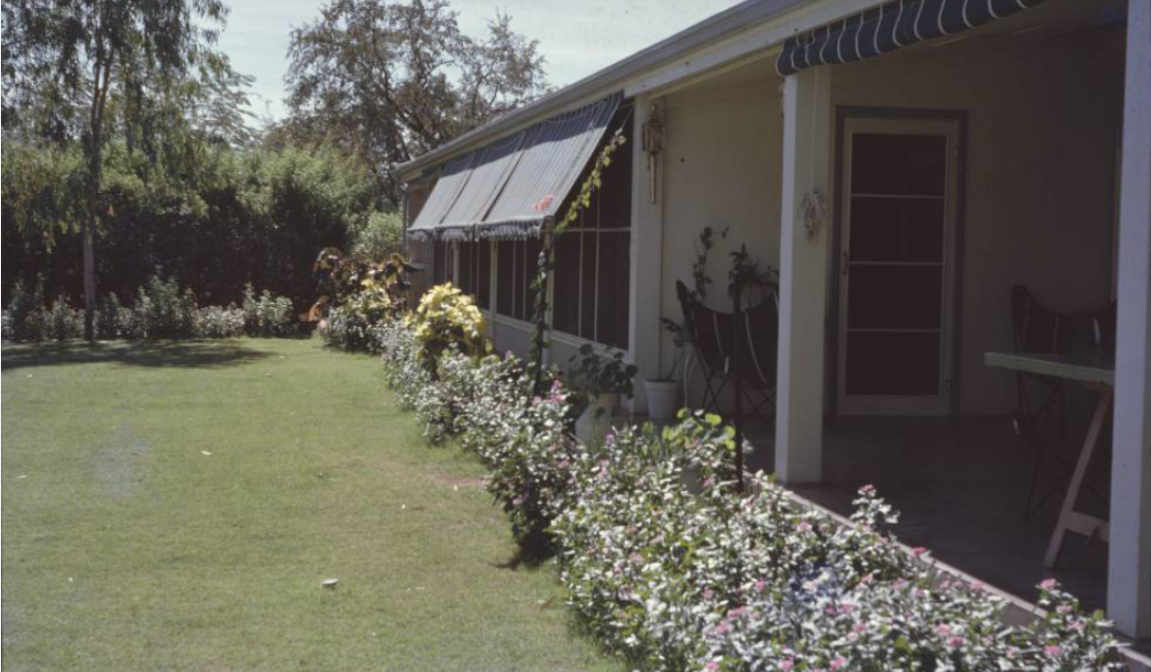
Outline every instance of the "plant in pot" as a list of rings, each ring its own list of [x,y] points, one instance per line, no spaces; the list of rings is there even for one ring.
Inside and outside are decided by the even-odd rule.
[[[576,422],[576,437],[586,444],[596,443],[603,440],[611,426],[611,419],[620,402],[621,394],[631,398],[634,393],[634,378],[638,370],[636,366],[625,362],[623,352],[606,357],[597,354],[591,344],[584,344],[576,355],[569,360],[568,382],[575,389],[586,406]]]
[[[649,417],[656,422],[673,421],[682,405],[681,382],[677,376],[687,374],[684,370],[693,341],[690,325],[685,315],[681,322],[661,317],[662,326],[672,335],[675,353],[667,374],[656,379],[644,381]],[[713,282],[707,273],[708,256],[714,246],[716,238],[726,238],[729,231],[726,227],[717,231],[710,226],[702,229],[695,247],[696,257],[692,267],[692,272],[694,288],[691,293],[698,300],[702,301],[707,293],[707,286]]]
[[[686,363],[688,350],[692,343],[692,333],[686,319],[678,322],[668,318],[661,318],[662,325],[672,336],[675,349],[672,362],[666,374],[658,378],[644,381],[649,419],[658,422],[664,422],[674,420],[681,406],[681,381],[680,376]]]

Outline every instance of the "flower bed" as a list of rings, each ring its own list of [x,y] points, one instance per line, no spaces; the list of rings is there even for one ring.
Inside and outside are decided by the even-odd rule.
[[[488,488],[507,513],[520,543],[548,542],[554,548],[570,604],[590,633],[637,668],[655,670],[1119,670],[1118,646],[1101,614],[1088,614],[1053,581],[1044,582],[1040,604],[1048,613],[1029,627],[1009,627],[999,618],[1005,603],[980,585],[939,577],[927,552],[906,552],[890,532],[898,516],[869,485],[861,489],[849,524],[843,525],[788,498],[784,490],[759,473],[751,479],[751,495],[738,494],[733,468],[734,434],[714,416],[684,413],[679,424],[658,434],[650,427],[629,429],[609,437],[603,446],[582,446],[570,439],[571,396],[554,373],[548,396],[532,396],[524,365],[514,357],[467,355],[448,343],[431,364],[416,335],[420,326],[397,320],[376,327],[373,333],[385,361],[388,379],[404,405],[417,413],[433,441],[455,436],[491,470]]]

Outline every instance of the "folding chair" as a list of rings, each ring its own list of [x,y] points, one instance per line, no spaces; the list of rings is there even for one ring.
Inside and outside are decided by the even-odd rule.
[[[719,414],[721,393],[740,376],[744,398],[754,413],[769,425],[774,417],[776,386],[777,348],[779,323],[777,294],[772,293],[761,303],[742,312],[737,326],[733,314],[713,310],[699,302],[682,282],[677,282],[677,294],[682,307],[687,327],[691,330],[695,357],[703,373],[705,387],[701,407]],[[738,372],[730,370],[733,334],[739,338],[740,364]],[[732,330],[738,326],[738,335]]]
[[[1056,454],[1049,456],[1054,442],[1067,442],[1067,395],[1063,380],[1019,372],[1016,376],[1017,386],[1017,410],[1013,418],[1016,433],[1035,448],[1036,452],[1024,515],[1026,519],[1032,517],[1059,488],[1072,466]],[[1113,305],[1092,313],[1065,315],[1046,308],[1021,284],[1012,288],[1012,322],[1015,351],[1020,352],[1054,354],[1062,354],[1085,349],[1114,349],[1115,313]],[[1056,480],[1051,488],[1036,500],[1040,476],[1045,470]],[[1065,473],[1060,473],[1052,467],[1050,456],[1061,462]],[[1057,430],[1055,440],[1051,437],[1053,426]]]

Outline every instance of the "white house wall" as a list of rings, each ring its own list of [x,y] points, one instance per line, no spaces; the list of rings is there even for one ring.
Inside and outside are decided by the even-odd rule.
[[[1010,375],[983,366],[984,351],[1011,349],[1010,288],[1018,282],[1028,286],[1039,300],[1062,312],[1097,309],[1111,299],[1117,133],[1122,104],[1123,42],[1121,29],[1101,29],[1066,38],[981,40],[944,47],[920,46],[895,56],[835,68],[833,99],[836,105],[958,110],[967,113],[968,127],[960,344],[961,414],[997,414],[1014,408],[1014,388]]]
[[[961,414],[1005,414],[1014,408],[1013,380],[983,365],[984,351],[1011,349],[1010,288],[1020,282],[1056,311],[1071,312],[1100,308],[1112,298],[1117,130],[1122,102],[1123,42],[1120,29],[1091,30],[1070,37],[990,38],[941,47],[920,46],[892,56],[834,68],[832,95],[836,107],[873,107],[962,111],[967,115],[967,138],[960,347]],[[715,308],[730,309],[725,292],[728,252],[745,242],[755,258],[778,268],[781,137],[779,78],[767,73],[753,77],[735,72],[664,97],[668,135],[664,158],[661,309],[664,316],[681,316],[674,288],[677,279],[690,284],[696,237],[703,227],[730,228],[727,240],[717,240],[708,265],[714,284],[707,300]],[[671,360],[674,344],[665,332],[660,357],[665,368]],[[637,165],[637,179],[647,179],[642,165]]]
[[[709,274],[715,283],[709,287],[706,303],[717,309],[732,310],[726,291],[730,252],[746,242],[752,257],[777,269],[779,262],[779,206],[781,178],[779,174],[782,130],[780,118],[779,77],[765,72],[753,77],[735,77],[737,83],[725,86],[710,83],[665,97],[667,140],[664,158],[661,309],[664,316],[679,320],[682,316],[675,289],[677,279],[691,287],[698,234],[707,225],[718,231],[729,228],[726,240],[717,237],[709,258]],[[669,334],[662,332],[661,361],[666,369],[674,356],[674,345]],[[698,401],[701,392],[697,378],[692,400]]]

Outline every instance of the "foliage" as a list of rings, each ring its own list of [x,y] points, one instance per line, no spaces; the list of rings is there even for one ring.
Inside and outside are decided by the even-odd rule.
[[[245,289],[242,307],[243,330],[251,336],[270,337],[285,336],[291,333],[297,326],[291,301],[285,297],[276,296],[266,289],[258,295],[250,282]]]
[[[704,227],[699,235],[696,250],[696,257],[692,267],[694,297],[701,301],[706,298],[707,286],[713,282],[707,272],[707,261],[711,250],[714,246],[714,230],[710,227]],[[726,238],[729,229],[726,227],[719,232],[720,238]]]
[[[350,233],[350,250],[352,255],[374,261],[383,261],[403,251],[403,221],[399,212],[389,211],[376,211],[369,215],[363,225]]]
[[[587,452],[573,467],[567,507],[552,526],[561,543],[562,578],[585,624],[611,647],[646,669],[768,670],[885,670],[1118,669],[1116,643],[1099,616],[1083,615],[1075,601],[1046,582],[1044,598],[1054,614],[1033,627],[1009,627],[998,619],[1004,603],[981,586],[938,575],[921,549],[909,554],[896,544],[890,530],[898,516],[868,485],[861,489],[849,524],[843,525],[790,500],[783,489],[758,475],[754,495],[741,497],[729,465],[735,435],[714,416],[684,415],[679,426],[667,429],[659,442],[650,431],[624,431],[599,452]]]
[[[292,31],[287,81],[292,117],[273,133],[288,142],[333,139],[374,167],[387,202],[400,203],[399,185],[392,173],[394,167],[545,93],[543,62],[536,43],[512,31],[510,17],[500,14],[489,24],[488,35],[482,40],[461,33],[456,15],[445,0],[329,0],[318,19]]]
[[[119,145],[109,145],[105,152],[104,184],[99,201],[104,214],[98,240],[97,283],[104,291],[127,297],[159,266],[183,285],[195,287],[202,300],[215,304],[241,303],[246,283],[289,297],[297,309],[304,309],[315,296],[315,277],[310,267],[318,248],[345,245],[374,213],[374,185],[370,174],[355,160],[327,147],[277,151],[208,147],[197,153],[190,175],[168,176]],[[49,295],[79,296],[82,282],[75,259],[81,254],[81,242],[76,232],[82,212],[74,202],[84,192],[75,185],[83,180],[80,154],[76,148],[44,149],[15,142],[3,143],[3,277],[5,301],[17,278],[30,282],[43,273]]]
[[[869,485],[860,488],[851,519],[844,524],[793,500],[784,489],[758,473],[749,494],[742,494],[733,462],[737,435],[716,416],[681,411],[680,422],[658,434],[650,425],[613,434],[600,446],[581,446],[570,438],[571,394],[559,379],[552,379],[547,396],[526,397],[530,373],[515,357],[474,359],[449,350],[438,362],[438,380],[425,371],[411,327],[397,319],[377,329],[389,380],[406,405],[415,409],[436,440],[452,435],[478,454],[490,471],[488,488],[509,515],[517,541],[558,548],[561,579],[586,629],[640,670],[777,670],[1120,670],[1117,642],[1100,614],[1089,615],[1051,579],[1040,586],[1047,617],[1030,626],[1008,626],[1000,619],[1005,603],[981,586],[939,573],[923,548],[907,551],[891,534],[899,516]]]
[[[543,394],[543,352],[547,333],[550,328],[548,321],[549,306],[548,301],[549,278],[553,268],[555,241],[580,218],[580,213],[591,207],[593,196],[602,185],[602,172],[611,164],[613,154],[627,141],[621,127],[613,133],[597,154],[578,192],[571,200],[562,219],[548,231],[544,232],[540,253],[537,260],[536,273],[530,286],[534,299],[532,320],[533,326],[530,352],[528,358],[532,373],[530,380],[534,394]],[[555,195],[546,195],[539,203],[550,203]]]
[[[393,253],[384,263],[374,262],[361,257],[345,255],[336,248],[326,248],[319,253],[313,267],[320,278],[320,297],[309,312],[309,321],[320,321],[320,332],[328,346],[346,350],[376,350],[373,327],[408,313],[407,293],[411,286],[408,276],[423,269],[420,265],[410,263],[401,254]]]
[[[193,331],[197,338],[214,339],[238,337],[245,334],[245,311],[232,305],[227,307],[209,306],[199,308],[194,315],[194,324]]]
[[[250,287],[243,307],[199,306],[191,289],[182,289],[177,280],[157,273],[136,291],[132,305],[124,305],[115,294],[109,294],[100,302],[95,321],[97,337],[104,339],[121,338],[131,340],[151,339],[226,338],[244,335],[262,337],[285,336],[294,332],[297,324],[288,298],[275,296],[266,290],[259,295]],[[4,311],[5,339],[28,342],[77,339],[83,336],[83,314],[69,303],[66,297],[59,297],[50,304],[45,303],[43,282],[39,281],[29,286],[19,280]]]
[[[592,399],[606,393],[617,393],[630,397],[634,395],[634,378],[639,368],[624,361],[624,354],[618,351],[609,356],[600,356],[591,344],[584,343],[578,352],[569,359],[568,379],[571,385],[588,399]]]
[[[186,164],[185,158],[201,139],[195,135],[189,110],[194,110],[196,97],[211,89],[202,80],[228,85],[231,70],[226,58],[210,49],[218,34],[212,26],[222,23],[227,10],[220,0],[98,0],[90,2],[55,2],[51,0],[14,0],[4,5],[3,41],[4,129],[30,140],[61,144],[78,143],[83,157],[83,214],[78,223],[82,234],[86,337],[93,340],[96,307],[95,238],[105,212],[99,200],[104,190],[104,149],[115,136],[130,150],[177,172]]]
[[[486,333],[486,325],[482,314],[471,297],[448,282],[431,288],[421,299],[413,320],[415,338],[420,347],[420,354],[426,368],[435,375],[440,358],[446,352],[453,350],[474,357],[486,354],[490,348]]]

